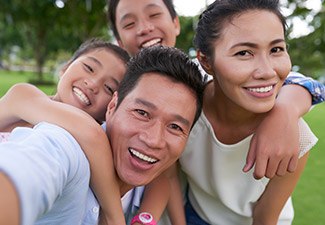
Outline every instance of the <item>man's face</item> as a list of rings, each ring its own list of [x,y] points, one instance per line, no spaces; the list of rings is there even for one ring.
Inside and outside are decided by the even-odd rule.
[[[119,45],[127,51],[132,56],[139,52],[141,48],[142,48],[154,45],[162,45],[171,47],[175,47],[176,39],[180,32],[180,27],[178,17],[173,20],[166,6],[162,0],[120,0],[116,9],[116,27],[120,37],[118,41]]]
[[[178,159],[184,148],[190,132],[191,127],[193,123],[196,111],[196,99],[192,92],[184,84],[176,83],[170,79],[156,73],[146,73],[139,81],[136,87],[130,92],[116,109],[117,97],[116,93],[108,106],[108,110],[106,115],[107,133],[111,143],[115,168],[120,179],[127,184],[135,186],[143,185],[148,183],[164,171]]]

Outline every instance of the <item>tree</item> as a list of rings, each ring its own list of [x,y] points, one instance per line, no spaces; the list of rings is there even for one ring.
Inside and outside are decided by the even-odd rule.
[[[82,0],[77,1],[69,0],[65,1],[53,0],[43,0],[39,1],[31,0],[24,0],[23,2],[19,0],[10,0],[12,1],[1,0],[2,5],[0,10],[12,19],[12,24],[6,28],[5,34],[14,26],[18,31],[18,35],[21,40],[20,45],[25,49],[31,49],[32,55],[36,62],[37,68],[38,80],[43,81],[43,67],[48,57],[49,52],[54,53],[61,49],[70,50],[75,50],[80,43],[92,36],[103,36],[103,29],[107,30],[105,11],[105,1],[101,0]],[[60,8],[55,5],[59,2],[64,3],[64,7]]]

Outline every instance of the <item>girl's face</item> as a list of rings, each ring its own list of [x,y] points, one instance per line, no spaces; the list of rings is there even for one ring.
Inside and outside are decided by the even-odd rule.
[[[103,49],[95,49],[82,55],[70,64],[62,71],[62,75],[58,84],[58,88],[57,93],[54,97],[55,100],[74,106],[81,109],[89,114],[94,118],[99,121],[105,120],[105,114],[107,106],[123,77],[126,70],[124,62],[110,51]]]
[[[282,23],[276,15],[268,11],[259,11],[255,10],[246,12],[233,18],[233,20],[225,25],[220,39],[214,43],[214,56],[212,60],[212,68],[218,87],[222,90],[224,98],[234,103],[245,110],[256,113],[261,113],[269,111],[274,105],[276,96],[291,68],[291,63],[290,58],[287,52]]]

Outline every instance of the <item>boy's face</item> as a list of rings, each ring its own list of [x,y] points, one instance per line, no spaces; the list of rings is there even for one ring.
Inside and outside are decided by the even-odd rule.
[[[119,45],[127,51],[132,56],[139,52],[141,48],[159,44],[164,46],[175,47],[176,39],[180,32],[180,26],[178,16],[173,20],[166,6],[162,0],[120,0],[116,9],[116,27],[120,37],[118,41]]]
[[[151,72],[143,75],[138,82],[136,86],[123,100],[120,105],[116,108],[118,96],[115,94],[108,106],[106,117],[107,133],[111,143],[114,163],[115,168],[120,179],[125,183],[129,185],[136,186],[147,184],[159,175],[178,159],[184,148],[192,126],[197,108],[195,96],[189,88],[182,83],[178,83],[166,77],[156,73]]]

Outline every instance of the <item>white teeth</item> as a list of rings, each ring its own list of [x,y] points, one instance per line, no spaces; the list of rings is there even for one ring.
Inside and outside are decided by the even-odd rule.
[[[88,106],[91,104],[89,99],[88,98],[79,88],[75,87],[73,87],[73,91],[78,98]]]
[[[249,91],[254,92],[261,93],[265,93],[271,91],[273,88],[273,86],[267,86],[269,87],[254,88],[248,88]]]
[[[152,46],[159,43],[160,41],[161,43],[161,39],[159,38],[155,39],[154,39],[147,42],[143,44],[142,43],[142,48],[144,48]]]
[[[154,163],[158,161],[157,159],[152,158],[137,151],[133,149],[129,149],[132,154],[138,158],[149,163]]]

